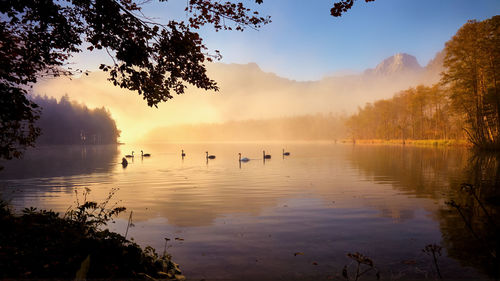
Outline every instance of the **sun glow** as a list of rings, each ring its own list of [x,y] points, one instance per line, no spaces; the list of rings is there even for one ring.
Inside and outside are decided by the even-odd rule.
[[[105,73],[96,72],[89,75],[74,79],[62,78],[47,80],[35,86],[35,94],[51,96],[58,99],[67,94],[71,100],[85,104],[91,108],[98,107],[104,107],[108,109],[121,132],[120,141],[127,143],[134,142],[142,138],[145,133],[156,127],[189,123],[208,122],[220,122],[217,110],[208,102],[213,93],[204,93],[193,91],[189,94],[175,97],[169,101],[158,105],[158,108],[149,108],[142,97],[133,92],[114,86],[106,80],[107,77]]]

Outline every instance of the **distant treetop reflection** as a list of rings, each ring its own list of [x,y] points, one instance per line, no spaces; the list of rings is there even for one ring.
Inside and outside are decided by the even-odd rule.
[[[22,159],[16,159],[0,163],[5,167],[0,174],[0,179],[17,179],[40,178],[46,178],[66,176],[72,176],[84,174],[89,174],[98,172],[103,173],[110,173],[118,163],[118,145],[93,145],[89,146],[83,145],[59,145],[57,146],[40,146],[36,148],[28,149]]]
[[[500,187],[500,155],[496,153],[479,152],[465,149],[444,149],[413,147],[389,146],[358,146],[353,149],[350,159],[353,166],[357,168],[369,178],[380,183],[391,182],[394,188],[419,197],[432,199],[440,203],[435,216],[439,224],[443,239],[442,244],[446,249],[448,255],[460,261],[463,265],[475,267],[493,278],[499,279],[500,260],[497,255],[500,251]],[[442,205],[443,199],[450,203]]]

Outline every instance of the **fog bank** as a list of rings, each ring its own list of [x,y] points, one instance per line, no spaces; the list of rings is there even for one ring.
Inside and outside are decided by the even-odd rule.
[[[421,83],[431,84],[437,81],[439,71],[418,67],[414,69],[404,66],[394,65],[404,63],[391,57],[389,62],[391,71],[381,72],[378,66],[374,71],[366,71],[362,74],[326,77],[318,81],[299,82],[280,77],[273,73],[265,73],[255,64],[232,64],[212,63],[207,65],[209,76],[219,83],[220,92],[208,92],[198,89],[193,86],[188,87],[185,95],[177,96],[165,103],[160,104],[158,109],[148,107],[143,99],[137,93],[116,87],[106,80],[108,74],[99,72],[71,80],[67,78],[60,78],[42,81],[35,86],[34,93],[60,98],[67,93],[71,99],[93,107],[105,107],[109,109],[122,133],[121,142],[132,142],[143,138],[146,133],[154,128],[184,124],[208,123],[244,120],[287,117],[321,113],[339,113],[350,114],[368,102],[390,97],[396,92]]]

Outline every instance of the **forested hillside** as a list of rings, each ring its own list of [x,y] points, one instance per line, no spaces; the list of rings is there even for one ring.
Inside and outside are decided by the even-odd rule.
[[[68,96],[64,96],[58,101],[52,98],[37,96],[32,100],[41,107],[40,119],[36,123],[41,129],[42,134],[37,140],[37,144],[116,144],[120,135],[120,130],[118,130],[115,122],[106,108],[89,109],[87,106],[70,101]]]
[[[358,113],[350,117],[346,123],[349,129],[350,133],[354,139],[414,139],[464,139],[464,134],[463,129],[464,121],[460,114],[453,110],[447,91],[443,88],[437,85],[430,87],[420,85],[415,88],[408,89],[397,94],[391,99],[380,100],[359,109]]]

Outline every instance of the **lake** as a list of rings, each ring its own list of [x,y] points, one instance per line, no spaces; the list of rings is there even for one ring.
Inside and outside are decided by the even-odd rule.
[[[498,155],[478,155],[464,148],[450,148],[320,143],[209,143],[173,144],[102,146],[48,146],[29,150],[24,159],[0,163],[6,167],[0,174],[0,196],[18,211],[30,206],[64,212],[78,200],[82,201],[85,188],[91,189],[88,199],[102,202],[113,188],[119,188],[111,201],[128,209],[109,228],[124,235],[131,210],[134,225],[126,236],[143,246],[150,245],[162,254],[168,237],[167,249],[189,280],[342,280],[342,269],[347,264],[350,275],[356,270],[353,261],[345,254],[359,252],[371,258],[384,280],[427,279],[438,278],[432,256],[421,250],[431,243],[444,247],[437,263],[444,278],[455,279],[486,279],[497,276],[498,260],[491,255],[498,247],[498,224],[500,168]],[[459,188],[463,182],[475,183],[480,200],[490,216],[486,216],[477,201]],[[125,169],[120,163],[123,156],[135,150],[135,157]],[[465,207],[459,211],[445,203],[452,200]],[[238,162],[238,152],[252,160],[246,163]],[[262,150],[273,156],[263,162]],[[367,280],[376,278],[372,272],[360,279]],[[140,158],[141,149],[153,156]],[[207,161],[205,151],[217,156]],[[291,156],[281,156],[283,147]],[[181,149],[187,154],[183,159]]]

